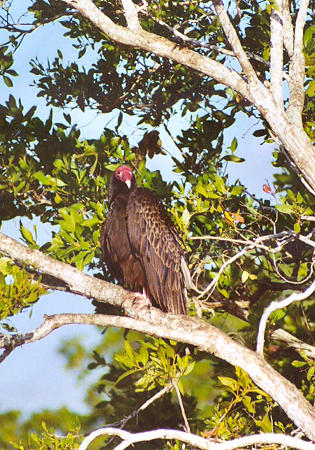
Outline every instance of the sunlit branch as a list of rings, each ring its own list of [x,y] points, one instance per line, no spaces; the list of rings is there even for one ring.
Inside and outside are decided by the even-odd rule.
[[[283,342],[288,346],[300,353],[302,353],[306,356],[315,360],[315,347],[308,344],[304,342],[282,329],[277,329],[271,333],[271,339]]]
[[[260,84],[255,71],[249,61],[240,41],[234,28],[229,18],[227,11],[225,10],[223,2],[217,0],[213,0],[213,4],[224,32],[227,37],[229,43],[243,70],[248,81],[254,85],[258,85]]]
[[[270,27],[271,36],[270,57],[271,66],[270,71],[271,90],[274,98],[279,108],[283,109],[283,90],[282,81],[283,59],[283,0],[277,0],[276,7],[271,6]]]
[[[289,76],[289,86],[290,94],[289,105],[287,110],[287,114],[290,121],[302,128],[302,113],[304,105],[304,90],[305,68],[305,61],[303,45],[303,36],[305,23],[307,15],[307,11],[309,4],[309,0],[301,0],[299,9],[295,25],[294,42],[294,51],[290,61]]]
[[[284,45],[287,51],[290,58],[292,57],[293,53],[294,46],[293,41],[293,28],[290,11],[290,1],[288,0],[283,0],[283,32]]]
[[[187,443],[196,448],[204,450],[233,450],[233,449],[266,444],[277,444],[302,450],[314,450],[314,444],[302,440],[298,438],[279,434],[267,433],[248,436],[232,440],[233,441],[215,442],[196,435],[175,430],[161,429],[139,433],[132,433],[122,430],[108,427],[97,430],[84,439],[78,450],[87,450],[88,446],[97,438],[101,436],[118,436],[124,441],[115,447],[115,450],[124,450],[138,442],[149,442],[157,439],[168,440],[178,440]]]
[[[314,423],[315,419],[315,411],[295,386],[283,377],[256,353],[234,340],[217,328],[199,319],[191,317],[179,316],[161,312],[154,307],[141,312],[142,320],[129,317],[115,316],[108,316],[100,314],[62,314],[46,317],[44,323],[37,329],[29,333],[8,335],[1,335],[0,343],[2,348],[11,350],[24,344],[34,342],[46,336],[54,330],[62,326],[72,324],[91,324],[106,327],[117,327],[131,329],[155,336],[166,338],[192,345],[203,351],[210,353],[224,360],[245,370],[257,385],[272,397],[283,409],[295,424],[311,439],[315,439]],[[78,270],[78,276],[83,275]],[[133,310],[130,305],[128,309]]]
[[[265,331],[267,324],[268,319],[272,313],[278,310],[286,307],[295,302],[302,301],[311,296],[315,291],[315,279],[310,286],[303,292],[299,293],[294,293],[285,299],[281,301],[273,301],[265,310],[261,318],[257,338],[257,345],[256,350],[259,355],[263,357],[264,341]]]
[[[135,4],[131,1],[133,0],[121,0],[125,13],[125,15],[129,29],[137,31],[141,28],[138,18],[137,10],[136,9]]]
[[[175,39],[182,41],[186,44],[194,47],[199,48],[210,50],[228,57],[236,58],[235,53],[222,47],[189,37],[175,28],[169,25],[164,21],[150,14],[146,10],[145,14],[149,16],[153,21],[166,28],[170,32],[174,35]],[[256,53],[246,51],[245,53],[248,58],[259,62],[268,68],[270,68],[270,63],[260,56],[255,54]],[[288,75],[283,70],[283,79],[288,79]]]

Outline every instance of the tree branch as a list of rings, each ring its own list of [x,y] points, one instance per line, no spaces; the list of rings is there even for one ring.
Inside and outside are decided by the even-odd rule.
[[[305,68],[305,59],[303,49],[303,37],[304,27],[306,19],[309,0],[301,0],[300,7],[297,17],[295,26],[294,45],[293,55],[290,62],[289,77],[289,83],[290,97],[287,111],[287,115],[290,121],[302,128],[302,112],[304,105],[304,90]]]
[[[294,45],[293,44],[293,27],[290,12],[290,4],[289,0],[284,0],[283,5],[283,23],[284,41],[284,45],[287,51],[290,58],[292,58]]]
[[[278,8],[276,10],[273,6],[271,9],[270,25],[271,37],[270,62],[271,62],[270,74],[271,78],[271,90],[274,98],[279,108],[283,109],[283,87],[282,83],[283,57],[283,0],[277,0],[276,4]]]
[[[189,433],[191,432],[189,424],[185,410],[180,392],[177,381],[176,383],[175,381],[174,385],[181,411],[183,419],[184,419],[185,427],[186,432]]]
[[[230,45],[241,66],[248,81],[253,85],[259,85],[260,83],[255,71],[250,63],[234,28],[228,16],[228,14],[224,7],[224,3],[219,0],[213,0],[213,4],[217,14],[222,27]]]
[[[245,370],[257,385],[272,397],[282,408],[294,423],[311,439],[315,440],[315,410],[304,398],[298,389],[290,382],[283,377],[256,353],[237,342],[220,330],[202,320],[192,317],[180,316],[164,313],[154,308],[147,309],[141,312],[142,320],[129,317],[108,316],[97,314],[62,314],[46,317],[45,321],[37,330],[20,335],[2,335],[0,342],[0,347],[11,350],[26,343],[30,343],[43,338],[56,329],[69,324],[91,324],[106,327],[112,326],[126,328],[196,346],[200,350],[212,354],[224,360]],[[87,276],[77,271],[79,276],[84,278]],[[126,309],[132,312],[132,304]],[[69,271],[64,275],[69,277]]]
[[[239,93],[256,107],[269,124],[274,134],[282,143],[298,171],[305,180],[307,188],[314,194],[315,190],[315,149],[312,145],[309,138],[301,126],[301,120],[290,120],[298,109],[292,106],[291,110],[293,114],[286,115],[283,110],[279,107],[270,91],[258,79],[243,49],[236,33],[223,6],[219,0],[215,0],[214,4],[222,26],[235,55],[238,59],[247,78],[248,83],[234,70],[229,69],[222,64],[185,47],[177,45],[173,42],[161,36],[148,32],[143,29],[135,30],[115,24],[111,19],[98,9],[91,0],[61,0],[71,7],[75,8],[113,41],[125,45],[151,52],[161,57],[172,60],[204,75],[209,76]],[[301,5],[299,23],[302,22],[305,5],[307,0],[302,0]],[[300,31],[295,37],[295,52],[298,56],[298,46]],[[292,81],[293,75],[299,69],[292,66]],[[301,94],[300,83],[295,97]],[[297,103],[300,108],[300,99]],[[293,61],[297,61],[297,56]],[[300,30],[300,26],[296,28]]]
[[[132,0],[121,0],[124,9],[127,22],[128,26],[129,29],[135,31],[139,31],[141,28],[138,18],[137,11],[135,6]]]
[[[262,316],[260,321],[257,339],[257,345],[256,349],[257,353],[263,357],[264,342],[264,337],[268,319],[271,314],[279,309],[282,309],[297,301],[301,301],[311,296],[315,291],[315,279],[310,286],[303,292],[299,293],[294,293],[285,299],[281,301],[275,301],[270,304],[265,310]]]
[[[300,353],[302,352],[309,358],[311,358],[315,360],[315,347],[304,342],[298,339],[294,336],[282,329],[277,329],[271,333],[271,338],[285,343],[287,345],[295,350]]]
[[[298,438],[281,434],[267,433],[248,436],[221,443],[211,442],[207,439],[188,433],[180,431],[168,429],[161,429],[138,433],[132,433],[122,430],[108,427],[97,430],[84,439],[78,450],[86,450],[91,442],[97,438],[105,435],[114,436],[118,436],[124,441],[116,447],[115,450],[124,450],[137,442],[146,442],[158,439],[179,440],[187,443],[194,447],[205,450],[231,450],[242,447],[267,444],[278,444],[292,448],[304,450],[314,450],[314,444],[306,442]]]
[[[209,76],[216,79],[239,93],[246,98],[251,97],[246,84],[242,77],[234,71],[229,69],[222,64],[212,60],[193,51],[187,48],[180,47],[167,39],[148,32],[141,28],[136,30],[120,26],[114,23],[111,19],[98,9],[91,0],[62,0],[67,4],[76,9],[112,40],[128,46],[139,48],[153,53],[157,55],[171,59],[191,69]]]

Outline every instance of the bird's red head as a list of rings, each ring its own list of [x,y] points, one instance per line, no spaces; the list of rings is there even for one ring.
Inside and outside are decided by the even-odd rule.
[[[120,181],[125,183],[128,187],[130,190],[131,186],[133,177],[133,173],[131,168],[130,167],[126,165],[122,165],[117,168],[115,172],[115,177]]]

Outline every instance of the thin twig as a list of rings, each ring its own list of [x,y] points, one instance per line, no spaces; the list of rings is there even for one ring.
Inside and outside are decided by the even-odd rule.
[[[172,384],[174,385],[178,400],[181,411],[184,421],[185,425],[185,429],[187,433],[191,433],[191,432],[189,424],[185,410],[180,392],[177,381]]]
[[[280,233],[276,233],[271,235],[261,236],[257,238],[253,241],[247,240],[242,241],[243,244],[248,246],[247,248],[240,251],[226,261],[220,268],[217,274],[210,283],[205,290],[200,293],[198,298],[202,297],[209,292],[212,293],[221,275],[228,266],[249,252],[256,248],[261,248],[269,252],[274,253],[279,252],[288,242],[290,240],[295,237],[293,233],[287,232],[282,232]],[[261,241],[262,242],[274,239],[278,239],[282,238],[282,241],[275,248],[271,248],[261,245]],[[206,238],[214,238],[210,236],[211,237],[203,237]]]

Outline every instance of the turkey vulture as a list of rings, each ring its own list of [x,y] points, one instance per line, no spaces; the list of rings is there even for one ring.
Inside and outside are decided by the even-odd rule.
[[[186,289],[190,284],[189,271],[184,258],[184,253],[175,228],[158,198],[148,189],[138,187],[131,168],[123,164],[116,170],[111,179],[109,193],[109,211],[101,232],[101,245],[108,270],[124,287],[136,292],[141,292],[164,311],[176,314],[186,314]]]

